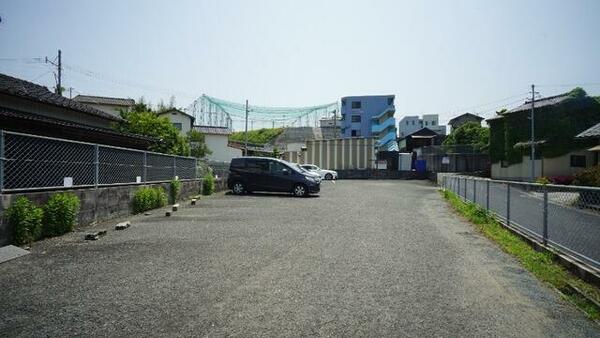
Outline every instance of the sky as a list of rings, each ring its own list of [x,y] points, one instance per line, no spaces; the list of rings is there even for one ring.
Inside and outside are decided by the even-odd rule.
[[[309,106],[339,101],[342,96],[395,94],[396,119],[408,115],[439,114],[442,123],[467,110],[489,118],[498,109],[523,102],[534,83],[541,96],[559,94],[579,85],[590,94],[600,95],[600,19],[600,0],[549,1],[312,1],[262,0],[244,1],[126,1],[0,0],[0,72],[52,87],[55,80],[51,65],[43,62],[44,57],[55,58],[58,49],[62,50],[64,69],[63,86],[78,94],[138,98],[142,96],[153,103],[175,96],[177,106],[186,107],[202,94],[233,101],[265,106]]]

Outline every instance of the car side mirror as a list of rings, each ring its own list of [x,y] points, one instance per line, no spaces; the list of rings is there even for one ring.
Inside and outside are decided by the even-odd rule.
[[[290,173],[288,169],[283,169],[282,171],[284,175],[289,175]]]

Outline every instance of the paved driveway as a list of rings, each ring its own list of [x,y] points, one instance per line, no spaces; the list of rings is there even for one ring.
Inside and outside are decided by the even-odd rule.
[[[32,254],[0,265],[0,334],[8,336],[54,336],[77,335],[130,336],[134,335],[167,336],[448,336],[579,337],[600,335],[599,327],[526,272],[512,259],[476,232],[449,209],[434,187],[419,181],[340,181],[324,183],[320,197],[306,199],[270,195],[226,196],[202,200],[195,208],[185,208],[168,219],[159,215],[134,217],[132,228],[122,232],[112,232],[97,242],[83,242],[80,232],[35,244]]]

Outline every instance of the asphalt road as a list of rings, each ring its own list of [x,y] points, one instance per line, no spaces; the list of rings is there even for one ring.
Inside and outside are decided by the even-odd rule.
[[[484,238],[446,206],[436,189],[423,181],[340,181],[324,183],[320,197],[295,198],[282,195],[224,196],[202,200],[196,207],[187,207],[167,219],[156,212],[151,216],[132,217],[133,227],[121,232],[111,231],[97,242],[83,242],[81,232],[37,243],[31,254],[0,265],[0,335],[12,336],[309,336],[578,337],[600,336],[599,326],[534,278],[494,244]]]

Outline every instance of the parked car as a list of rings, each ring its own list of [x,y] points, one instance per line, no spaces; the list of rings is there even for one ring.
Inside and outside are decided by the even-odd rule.
[[[315,165],[311,164],[303,164],[302,167],[307,170],[316,173],[320,175],[322,179],[331,180],[337,179],[338,175],[336,171],[330,170],[322,169]]]
[[[302,167],[303,166],[297,163],[293,163],[294,166],[302,172],[307,175],[313,176],[314,177],[318,179],[318,181],[322,181],[322,177],[317,173],[313,171],[308,170]]]
[[[241,157],[232,159],[230,164],[228,180],[227,179],[228,188],[235,194],[250,193],[254,191],[285,192],[289,192],[297,196],[305,196],[320,192],[320,179],[301,171],[293,165],[285,161],[274,158],[260,157]]]

